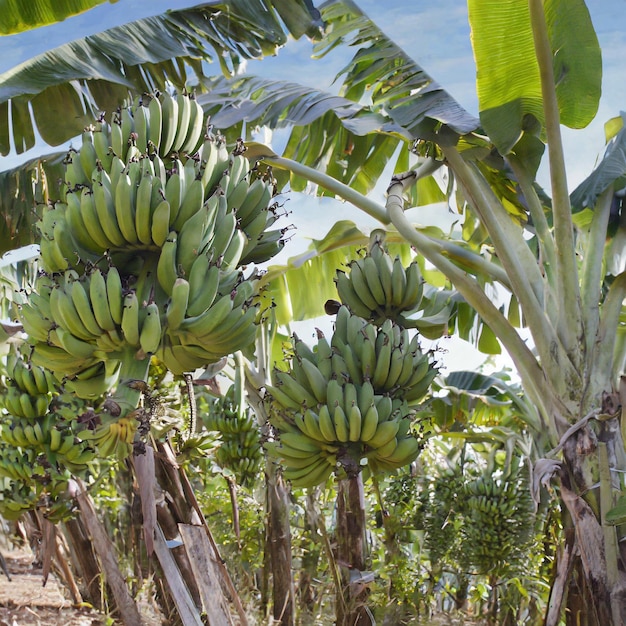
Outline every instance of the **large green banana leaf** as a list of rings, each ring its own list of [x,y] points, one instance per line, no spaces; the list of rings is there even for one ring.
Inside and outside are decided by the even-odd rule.
[[[507,154],[517,142],[523,130],[533,127],[529,117],[543,124],[543,99],[528,0],[469,0],[469,17],[472,30],[472,42],[477,69],[477,86],[481,122],[486,132],[502,154]],[[569,127],[582,128],[594,118],[598,108],[601,89],[602,70],[600,47],[584,0],[547,0],[543,3],[549,40],[552,52],[554,76],[561,122]]]
[[[105,0],[0,0],[0,35],[5,35],[17,33],[54,23],[86,11],[105,2]],[[113,4],[118,0],[107,0]]]
[[[224,0],[142,19],[63,45],[27,61],[0,76],[0,153],[7,154],[11,148],[10,135],[17,154],[27,150],[35,145],[35,125],[42,139],[51,145],[58,145],[77,135],[96,115],[98,111],[115,109],[127,96],[163,88],[169,83],[180,89],[204,78],[203,62],[218,61],[223,72],[234,75],[243,59],[275,54],[287,41],[288,35],[315,34],[316,15],[308,12],[306,0],[281,0],[279,12],[269,0]],[[291,20],[280,20],[286,14],[293,16]]]

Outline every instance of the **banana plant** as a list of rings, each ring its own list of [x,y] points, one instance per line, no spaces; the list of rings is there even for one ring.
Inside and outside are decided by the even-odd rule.
[[[608,467],[617,475],[624,469],[619,454],[623,444],[617,413],[624,358],[623,300],[626,293],[626,277],[618,246],[605,246],[605,241],[620,242],[623,235],[623,212],[617,192],[623,185],[622,121],[613,121],[608,157],[583,186],[581,197],[569,196],[559,126],[584,127],[596,114],[601,76],[599,46],[584,2],[546,1],[470,2],[470,21],[478,71],[479,119],[469,114],[349,0],[330,0],[319,7],[325,30],[314,51],[319,57],[344,47],[357,50],[340,75],[340,100],[317,97],[308,89],[288,103],[285,114],[262,116],[286,96],[281,90],[258,89],[243,100],[249,111],[241,121],[250,126],[257,118],[274,127],[288,122],[290,111],[308,112],[292,131],[283,156],[257,150],[256,156],[274,168],[286,170],[295,187],[309,179],[320,192],[340,196],[395,230],[447,279],[486,326],[512,357],[528,397],[536,404],[541,425],[560,460],[560,495],[570,514],[580,554],[560,567],[582,573],[591,592],[585,603],[593,605],[600,624],[623,623],[623,573],[619,570],[614,546],[617,530],[603,524],[607,504],[617,495],[597,486],[595,441],[598,436],[609,444]],[[434,177],[444,174],[451,206],[458,211],[462,234],[461,240],[435,238],[412,223],[404,209],[415,204],[416,189],[432,188]],[[369,189],[380,175],[382,162],[366,160],[378,146],[394,163],[394,171],[408,173],[393,180],[385,206],[354,191],[353,184]],[[551,169],[551,198],[535,184],[536,172],[546,147]],[[556,586],[548,623],[558,623],[563,598]],[[520,336],[515,325],[522,324],[532,335],[533,350]],[[252,82],[231,83],[232,102]],[[493,303],[495,284],[504,306]],[[582,446],[588,457],[577,454]]]
[[[622,121],[614,119],[607,157],[573,197],[569,197],[559,126],[584,127],[596,114],[601,74],[599,46],[584,2],[565,8],[561,2],[470,3],[470,19],[479,77],[480,120],[472,119],[411,60],[398,49],[350,2],[330,1],[321,6],[327,34],[315,50],[319,53],[347,44],[359,48],[344,71],[340,96],[355,102],[356,112],[350,119],[346,101],[317,108],[319,122],[293,130],[294,145],[303,146],[298,160],[262,152],[265,162],[288,170],[292,178],[303,177],[393,226],[421,255],[442,272],[511,356],[555,454],[562,454],[560,488],[585,558],[572,564],[584,575],[595,595],[592,601],[602,623],[621,623],[621,583],[610,529],[604,538],[598,479],[591,462],[579,457],[576,442],[590,441],[590,455],[597,432],[610,440],[609,450],[620,451],[622,444],[615,408],[619,403],[619,378],[623,370],[623,302],[626,284],[619,243],[623,233],[621,199],[614,194],[623,186]],[[369,198],[355,197],[354,189],[337,180],[348,171],[349,158],[324,160],[329,144],[319,145],[319,128],[338,128],[325,114],[352,121],[365,111],[358,101],[366,91],[373,104],[365,112],[379,115],[377,133],[394,127],[398,140],[420,157],[417,168],[393,180],[386,207],[377,206]],[[447,174],[461,218],[464,246],[448,239],[445,246],[413,224],[405,211],[414,182],[429,177],[439,168]],[[251,114],[246,123],[261,118],[284,94],[270,100],[262,89],[243,102]],[[551,177],[551,199],[535,182],[536,171],[547,146]],[[490,290],[496,283],[503,289],[504,308],[494,304]],[[534,353],[515,329],[519,323],[530,331]],[[480,274],[461,262],[470,252],[473,260],[480,256]],[[563,597],[556,596],[549,620],[557,619]],[[619,451],[610,456],[612,471],[621,471]],[[302,90],[302,97],[313,103],[313,95]],[[492,64],[493,50],[497,48],[499,63]],[[281,118],[263,120],[278,127]],[[514,42],[503,34],[517,32]],[[556,16],[568,14],[567,25]],[[310,165],[303,164],[305,150]]]

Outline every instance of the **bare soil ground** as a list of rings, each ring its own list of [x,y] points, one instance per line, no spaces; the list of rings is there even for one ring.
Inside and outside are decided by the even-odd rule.
[[[103,626],[106,622],[102,615],[89,607],[75,607],[65,596],[55,577],[51,573],[44,588],[42,571],[33,563],[32,553],[22,550],[9,552],[2,551],[12,580],[10,582],[0,570],[0,626]]]

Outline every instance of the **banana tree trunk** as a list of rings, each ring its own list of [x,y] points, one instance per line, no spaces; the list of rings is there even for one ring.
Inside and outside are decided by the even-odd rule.
[[[366,566],[366,543],[365,504],[362,475],[358,472],[338,481],[337,502],[337,560],[341,569],[341,588],[336,591],[338,595],[336,604],[337,626],[372,626],[373,623],[366,605],[368,590],[363,574]]]
[[[266,470],[266,482],[268,509],[268,535],[266,549],[269,553],[272,574],[273,604],[273,617],[277,624],[284,626],[293,626],[295,620],[294,589],[292,575],[291,540],[289,517],[289,502],[287,489],[283,479],[272,463],[268,462]]]
[[[601,497],[592,501],[600,513],[596,513],[590,504],[578,493],[585,493],[594,486],[588,483],[590,465],[598,464],[596,451],[600,450],[600,466],[608,448],[615,451],[623,448],[619,429],[601,428],[599,436],[605,440],[597,443],[595,434],[585,427],[565,443],[563,450],[566,470],[561,473],[561,498],[572,520],[579,563],[575,561],[570,582],[581,572],[579,588],[584,590],[584,602],[578,602],[577,594],[571,594],[568,598],[568,614],[579,624],[591,626],[609,625],[620,626],[626,623],[626,572],[617,565],[622,561],[617,542],[611,544],[599,518],[603,519],[607,511],[612,506],[610,497],[604,501],[604,511],[601,505]]]
[[[77,573],[82,581],[81,588],[81,596],[99,610],[103,610],[102,601],[102,590],[100,584],[100,579],[102,572],[97,560],[92,542],[88,535],[80,517],[75,517],[64,522],[64,534],[69,547],[72,565],[77,568]]]

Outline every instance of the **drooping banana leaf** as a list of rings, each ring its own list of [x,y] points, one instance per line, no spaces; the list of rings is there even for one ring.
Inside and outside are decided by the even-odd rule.
[[[414,138],[433,139],[442,125],[460,136],[478,129],[479,121],[462,108],[460,104],[398,46],[393,42],[350,0],[330,0],[319,6],[326,28],[325,37],[316,44],[315,53],[321,58],[340,45],[350,45],[359,49],[337,77],[344,81],[340,93],[350,100],[359,101],[366,94],[370,97],[376,110],[385,110],[391,118]]]
[[[63,152],[33,159],[15,168],[0,173],[0,205],[2,209],[0,213],[0,254],[12,249],[27,245],[38,239],[35,232],[34,225],[38,218],[35,208],[37,204],[57,200],[58,181],[62,180],[64,172],[63,158],[67,155]]]
[[[607,188],[612,185],[616,191],[626,187],[626,113],[622,113],[620,117],[609,122],[614,126],[621,121],[621,127],[609,141],[602,159],[594,170],[571,194],[571,203],[573,211],[579,211],[586,208],[593,209],[600,194]]]
[[[197,98],[210,117],[213,125],[220,129],[236,126],[243,121],[250,127],[266,126],[272,129],[293,127],[282,155],[312,168],[320,169],[361,193],[368,193],[373,188],[385,167],[402,142],[406,142],[410,137],[385,115],[373,112],[370,108],[338,95],[286,81],[270,80],[253,76],[245,76],[232,79],[220,77],[211,82],[209,92]],[[292,174],[290,180],[291,190],[302,191],[309,181]],[[331,192],[321,189],[319,195],[332,195]]]
[[[7,154],[10,148],[9,135],[13,136],[16,151],[20,153],[32,147],[35,141],[34,124],[43,139],[51,145],[57,145],[75,136],[102,110],[112,110],[130,95],[163,88],[169,82],[179,90],[188,85],[192,74],[200,84],[204,76],[203,62],[219,61],[222,72],[232,75],[237,71],[242,59],[255,58],[275,54],[287,41],[289,35],[315,34],[318,22],[316,13],[310,14],[307,0],[282,0],[280,14],[292,13],[290,26],[295,31],[286,31],[278,13],[268,0],[224,0],[142,19],[63,45],[27,61],[0,76],[0,153]],[[13,104],[11,116],[7,105],[9,101]]]
[[[0,0],[0,35],[7,35],[21,32],[65,20],[67,18],[86,11],[105,2],[105,0]],[[113,4],[118,0],[107,0]]]
[[[11,35],[61,21],[73,15],[77,15],[104,3],[106,0],[0,0],[0,35]],[[107,0],[113,4],[118,0]]]
[[[512,382],[506,372],[499,372],[489,375],[467,370],[451,371],[443,380],[442,389],[448,392],[448,396],[441,394],[429,404],[429,408],[434,414],[441,426],[457,431],[461,426],[460,438],[464,437],[463,433],[468,426],[470,434],[473,427],[489,427],[485,434],[502,442],[519,432],[519,420],[534,429],[538,428],[540,424],[536,409],[525,397],[519,385]],[[506,426],[516,424],[512,430]]]

